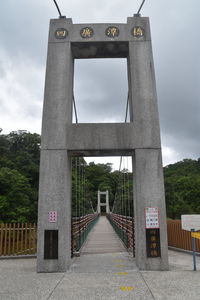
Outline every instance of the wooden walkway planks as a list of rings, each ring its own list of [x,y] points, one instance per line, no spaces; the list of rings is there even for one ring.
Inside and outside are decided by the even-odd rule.
[[[94,228],[89,235],[87,240],[85,244],[82,249],[81,254],[109,253],[120,252],[125,252],[126,250],[121,241],[113,229],[106,217],[102,216],[101,216],[98,221]]]

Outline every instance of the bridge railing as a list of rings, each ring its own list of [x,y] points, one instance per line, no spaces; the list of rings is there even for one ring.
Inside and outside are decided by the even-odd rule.
[[[128,216],[121,215],[112,213],[108,214],[107,213],[107,217],[115,231],[123,242],[127,249],[133,253],[135,255],[134,233],[134,225],[133,218]]]
[[[37,250],[37,228],[36,224],[22,224],[18,223],[6,224],[1,223],[0,226],[0,256],[23,255],[29,255],[36,254]],[[85,216],[72,218],[72,249],[73,253],[79,251],[81,247],[86,239],[88,234],[98,220],[98,214],[90,214]],[[107,216],[111,224],[116,232],[122,240],[125,245],[129,250],[134,252],[134,223],[132,217],[128,217],[121,215],[111,213],[107,215]],[[167,220],[168,232],[168,245],[175,248],[179,248],[187,250],[191,250],[191,233],[187,231],[181,229],[181,220]],[[200,253],[200,240],[196,240],[196,251]]]
[[[98,219],[99,215],[99,214],[95,213],[97,214],[89,214],[84,216],[78,217],[73,217],[72,220],[72,241],[71,246],[72,244],[72,257],[74,253],[79,251],[86,239],[88,235],[88,234],[96,223]]]

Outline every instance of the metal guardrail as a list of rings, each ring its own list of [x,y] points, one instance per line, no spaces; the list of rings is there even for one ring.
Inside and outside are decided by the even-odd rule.
[[[78,252],[81,248],[85,241],[89,233],[98,220],[99,214],[87,214],[89,215],[78,217],[73,217],[72,220],[72,244],[71,242],[72,248],[72,255],[73,257],[73,253]]]
[[[111,214],[107,214],[107,217],[115,231],[123,242],[127,249],[132,252],[135,257],[135,252],[134,233],[134,225],[133,218],[128,216],[125,216],[117,214],[109,213]]]

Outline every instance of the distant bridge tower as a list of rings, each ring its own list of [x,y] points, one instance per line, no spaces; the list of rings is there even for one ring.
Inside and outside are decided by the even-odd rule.
[[[109,202],[109,194],[108,190],[104,191],[99,191],[98,189],[98,200],[97,209],[97,213],[101,214],[102,210],[101,212],[101,207],[106,207],[106,213],[110,213]],[[106,200],[105,198],[106,201],[102,202],[101,199],[101,195],[106,196]]]

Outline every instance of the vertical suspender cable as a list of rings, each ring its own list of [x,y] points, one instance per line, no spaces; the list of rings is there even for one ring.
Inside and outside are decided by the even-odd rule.
[[[87,213],[86,214],[86,209],[85,205],[86,207],[85,198],[85,166],[83,161],[82,166],[82,176],[83,180],[82,178],[83,183],[82,185],[83,191],[82,196],[83,194],[83,215],[84,217]],[[86,225],[87,225],[86,223],[84,230],[84,241],[86,237]]]
[[[118,213],[122,214],[122,204],[120,193],[119,196],[120,208],[118,212],[118,204],[117,206],[118,199],[117,201],[118,197],[117,198],[118,194],[116,191],[115,196],[115,198],[113,204],[112,212]],[[129,92],[128,92],[126,105],[125,116],[124,122],[126,123],[127,121],[128,116],[129,102]],[[122,157],[121,155],[119,165],[118,186],[121,184],[121,173],[122,161]],[[117,189],[118,191],[118,188]]]
[[[73,104],[74,108],[75,120],[77,124],[78,122],[78,118],[77,113],[75,99],[73,94]]]

